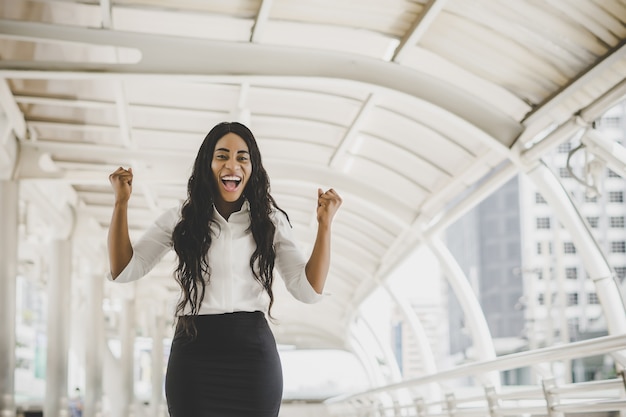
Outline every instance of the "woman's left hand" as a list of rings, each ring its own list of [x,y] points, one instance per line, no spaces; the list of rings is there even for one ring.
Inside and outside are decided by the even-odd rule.
[[[338,193],[332,188],[325,192],[322,189],[318,188],[317,213],[317,220],[319,224],[330,225],[337,211],[342,204],[342,200]]]

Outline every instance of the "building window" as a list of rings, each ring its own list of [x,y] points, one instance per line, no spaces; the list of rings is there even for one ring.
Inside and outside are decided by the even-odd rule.
[[[552,242],[537,242],[537,254],[540,254],[545,253],[546,247],[547,245],[547,253],[552,254]]]
[[[615,272],[616,276],[620,279],[620,281],[624,279],[626,276],[626,266],[618,266],[616,267],[615,268]]]
[[[569,319],[567,320],[568,326],[568,331],[570,335],[570,341],[574,341],[578,340],[578,337],[580,330],[579,318],[574,318],[573,319]]]
[[[567,305],[570,306],[578,305],[578,294],[576,293],[568,293],[567,296]]]
[[[599,217],[597,216],[593,216],[595,217],[586,217],[588,223],[591,228],[598,228],[599,222]]]
[[[616,242],[611,242],[611,252],[614,253],[626,253],[626,241],[614,241]]]
[[[608,169],[608,177],[615,178],[620,178],[620,175],[613,171],[614,170]]]
[[[559,169],[559,176],[562,178],[568,178],[572,177],[572,175],[569,169],[567,168],[562,167],[560,168]]]
[[[605,128],[616,128],[620,127],[621,119],[619,116],[606,116],[608,117],[603,117],[599,119],[599,123],[600,127]]]
[[[569,254],[574,254],[576,253],[576,249],[573,243],[574,242],[564,242],[563,247],[564,253]]]
[[[544,294],[539,294],[537,298],[537,301],[539,305],[544,305],[545,303]]]
[[[624,228],[625,224],[624,220],[624,216],[617,216],[613,217],[614,216],[610,217],[610,227],[613,228]]]
[[[565,269],[565,274],[567,279],[572,279],[574,280],[578,278],[577,268],[575,267],[568,267],[566,268]]]
[[[599,299],[597,293],[593,292],[594,293],[588,293],[588,304],[600,304]]]
[[[537,229],[550,229],[550,218],[548,217],[539,217],[537,218],[536,219],[536,225]]]
[[[624,202],[623,192],[619,191],[613,191],[609,192],[609,202],[614,203],[620,203]]]
[[[542,280],[543,278],[543,272],[542,270],[538,270],[537,269],[536,274],[538,280]]]
[[[571,142],[567,142],[559,144],[558,148],[558,152],[561,153],[568,153],[571,149]]]
[[[540,193],[535,193],[535,200],[536,204],[546,204],[547,202]]]

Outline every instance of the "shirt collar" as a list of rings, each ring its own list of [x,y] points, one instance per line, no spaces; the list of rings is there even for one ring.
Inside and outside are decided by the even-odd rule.
[[[240,210],[233,212],[230,216],[228,221],[226,221],[216,208],[213,203],[213,208],[214,218],[222,222],[227,222],[225,223],[231,222],[241,216],[245,216],[246,222],[249,217],[250,207],[249,200],[245,199],[241,206]]]

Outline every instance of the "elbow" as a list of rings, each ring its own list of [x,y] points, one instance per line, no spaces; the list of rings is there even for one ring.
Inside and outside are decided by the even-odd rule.
[[[323,285],[311,285],[311,286],[317,295],[322,295],[323,293],[324,288]]]

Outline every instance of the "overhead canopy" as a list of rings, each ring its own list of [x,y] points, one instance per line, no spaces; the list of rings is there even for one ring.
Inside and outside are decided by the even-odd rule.
[[[139,0],[131,1],[11,0],[1,4],[0,39],[0,100],[21,151],[12,176],[27,183],[61,185],[81,216],[97,224],[94,238],[104,245],[113,199],[107,175],[119,166],[134,166],[135,186],[129,218],[134,239],[164,210],[184,200],[191,164],[201,141],[213,125],[226,119],[247,122],[259,142],[275,199],[289,214],[304,251],[309,252],[315,235],[315,203],[317,188],[335,187],[345,201],[334,225],[332,267],[326,290],[330,294],[322,304],[311,306],[296,303],[277,285],[277,342],[304,347],[347,348],[348,329],[359,305],[427,233],[435,233],[470,203],[474,191],[490,181],[504,181],[541,155],[521,159],[542,147],[545,134],[568,122],[581,110],[593,106],[597,113],[624,95],[626,67],[626,3],[622,0],[592,1],[413,1],[303,0],[179,1]],[[155,292],[148,289],[158,284],[175,299],[178,288],[171,276],[171,262],[166,262],[140,283],[136,294],[149,300]]]

